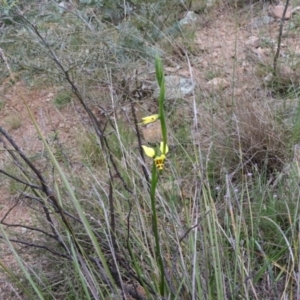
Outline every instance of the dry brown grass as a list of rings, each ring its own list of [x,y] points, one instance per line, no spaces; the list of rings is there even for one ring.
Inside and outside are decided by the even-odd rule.
[[[201,111],[199,121],[199,134],[197,138],[201,143],[201,148],[208,156],[214,167],[215,172],[219,173],[224,171],[236,173],[243,172],[249,172],[254,169],[261,172],[267,172],[269,175],[282,170],[283,166],[291,159],[291,151],[289,142],[290,134],[290,130],[283,124],[279,123],[275,105],[274,104],[276,100],[267,100],[256,98],[252,95],[237,97],[231,107],[224,105],[225,101],[215,111],[208,109]]]
[[[286,134],[283,128],[279,126],[275,118],[275,112],[266,104],[261,101],[259,103],[244,101],[239,103],[236,108],[233,117],[233,121],[232,125],[234,132],[232,136],[235,151],[241,156],[243,165],[249,167],[256,166],[260,170],[265,169],[268,173],[277,170],[281,170],[288,157]]]

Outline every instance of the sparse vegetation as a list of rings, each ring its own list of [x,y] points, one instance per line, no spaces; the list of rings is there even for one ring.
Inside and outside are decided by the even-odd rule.
[[[63,108],[71,102],[72,98],[72,93],[69,91],[61,91],[55,96],[54,100],[54,104],[58,109],[62,109]]]
[[[0,299],[19,299],[212,299],[299,299],[299,218],[300,196],[299,191],[300,135],[299,82],[298,15],[293,16],[292,23],[282,22],[282,33],[276,22],[262,16],[268,4],[224,3],[168,0],[128,1],[39,1],[0,1],[1,78],[3,82],[0,104],[0,192],[3,197],[0,204],[0,277],[10,284],[3,290],[0,281]],[[260,38],[248,42],[244,27]],[[279,34],[284,45],[277,44]]]
[[[100,147],[99,148],[99,143],[95,134],[87,132],[83,132],[78,138],[78,144],[80,149],[80,153],[82,158],[84,162],[92,166],[102,165],[104,162],[103,154]]]
[[[8,118],[6,120],[6,124],[7,122],[8,129],[13,130],[19,129],[21,127],[22,123],[20,116],[21,115],[12,114],[14,115],[12,115]]]
[[[5,105],[5,101],[0,99],[0,110],[2,110],[3,109]]]

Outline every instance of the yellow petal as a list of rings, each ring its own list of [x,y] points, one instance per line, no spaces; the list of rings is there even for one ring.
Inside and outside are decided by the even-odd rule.
[[[160,115],[156,114],[154,115],[153,115],[142,118],[142,124],[145,124],[143,125],[148,124],[154,122],[160,117],[158,116]]]
[[[162,170],[163,170],[164,166],[164,162],[166,157],[165,156],[163,153],[161,156],[157,157],[154,159],[155,163],[157,169]]]
[[[164,143],[162,142],[160,142],[160,150],[162,154],[167,154],[169,150],[168,145],[165,146],[165,153],[164,150]]]
[[[146,155],[153,158],[155,155],[155,150],[153,148],[142,145],[142,147]]]

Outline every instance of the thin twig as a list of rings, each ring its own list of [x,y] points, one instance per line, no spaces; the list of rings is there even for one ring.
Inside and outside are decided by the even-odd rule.
[[[289,1],[291,0],[287,0],[285,6],[282,17],[280,21],[279,36],[278,35],[277,48],[276,53],[274,57],[273,66],[273,72],[274,78],[277,74],[278,60],[280,52],[281,46],[281,42],[283,30],[283,28],[286,12],[289,5]]]
[[[41,190],[43,189],[39,186],[28,183],[12,175],[1,169],[0,168],[0,173],[1,173],[12,179],[29,187],[33,189],[36,189]]]
[[[55,197],[50,188],[47,186],[46,181],[40,172],[34,165],[27,157],[14,141],[6,131],[5,129],[0,126],[0,133],[4,136],[19,155],[24,161],[27,165],[35,174],[40,182],[41,186],[41,190],[44,192],[47,197],[48,201],[51,200],[51,201],[56,207],[59,211],[60,217],[61,215],[62,220],[70,232],[72,232],[72,230],[71,226],[67,220],[60,206],[58,201]],[[54,235],[55,235],[61,246],[67,250],[65,245],[60,239],[59,233],[57,231],[53,221],[47,208],[44,205],[43,209],[47,220],[50,225],[51,228]]]
[[[109,194],[108,199],[109,197],[110,215],[110,225],[112,236],[112,242],[114,249],[114,251],[116,246],[115,231],[116,231],[115,218],[114,206],[113,199],[113,184],[111,180],[109,182]],[[109,168],[110,177],[113,178],[111,174],[111,170]]]
[[[11,207],[10,207],[1,220],[0,223],[4,222],[4,221],[6,218],[10,213],[18,204],[18,202],[17,202]]]
[[[135,129],[138,142],[139,151],[142,159],[144,163],[145,163],[145,159],[144,152],[142,148],[142,145],[140,132],[138,127],[138,123],[135,111],[134,104],[132,99],[130,99],[131,103],[131,110],[134,122]],[[145,178],[147,182],[149,189],[150,187],[150,180],[149,175],[145,167],[145,164],[143,164],[142,165],[142,170]]]
[[[65,258],[70,259],[70,257],[64,254],[60,253],[57,252],[51,249],[46,246],[32,243],[25,241],[14,239],[9,239],[10,242],[14,242],[19,244],[26,245],[26,246],[38,248],[46,250],[55,255],[61,257]],[[0,234],[0,239],[6,240],[5,239],[2,235],[1,236]]]
[[[113,156],[109,147],[106,137],[105,137],[103,128],[101,128],[101,125],[90,108],[86,104],[82,95],[72,79],[69,74],[69,70],[66,70],[62,64],[59,60],[55,53],[46,41],[42,36],[38,30],[36,26],[31,23],[25,18],[22,16],[20,16],[31,28],[40,40],[42,44],[49,51],[48,54],[49,56],[60,69],[64,75],[66,80],[71,87],[72,91],[75,95],[81,104],[88,115],[91,121],[92,121],[93,127],[99,139],[101,147],[108,155],[110,161],[119,179],[121,180],[124,187],[128,192],[132,194],[132,191],[128,187],[123,177],[119,171],[116,164]]]
[[[32,227],[30,226],[19,224],[11,224],[1,221],[1,224],[6,226],[9,227],[19,227],[27,229],[32,231],[36,231],[44,234],[49,237],[54,239],[57,240],[57,239],[54,235],[50,234],[47,232],[41,229]]]

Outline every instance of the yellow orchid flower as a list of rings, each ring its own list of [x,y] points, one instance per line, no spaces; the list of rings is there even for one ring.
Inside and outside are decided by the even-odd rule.
[[[155,149],[142,145],[142,147],[146,155],[154,159],[155,164],[157,169],[159,170],[163,170],[164,166],[164,162],[166,158],[166,154],[168,153],[169,149],[167,145],[165,145],[165,153],[163,153],[164,149],[164,144],[162,141],[160,144],[160,150],[161,154],[158,156],[156,156],[156,154]]]
[[[162,170],[163,170],[164,166],[164,162],[166,158],[167,157],[163,154],[162,153],[159,157],[155,157],[154,160],[155,164],[157,168],[157,169]]]
[[[153,114],[155,115],[148,116],[141,119],[142,121],[141,125],[142,124],[145,125],[156,121],[159,117],[159,115],[157,114]]]

